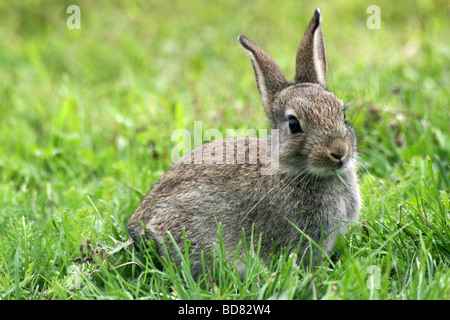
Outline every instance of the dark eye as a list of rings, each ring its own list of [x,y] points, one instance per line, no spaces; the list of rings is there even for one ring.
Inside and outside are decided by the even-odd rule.
[[[299,120],[295,117],[294,116],[290,116],[289,119],[289,128],[290,132],[294,134],[295,133],[299,133],[303,132],[301,127],[300,124]]]

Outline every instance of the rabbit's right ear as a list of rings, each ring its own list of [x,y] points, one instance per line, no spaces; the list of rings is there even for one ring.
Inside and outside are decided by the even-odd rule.
[[[295,82],[304,82],[317,83],[326,89],[327,62],[321,24],[322,16],[320,10],[316,9],[313,17],[301,41],[296,58],[296,65]]]
[[[263,50],[244,36],[240,35],[238,39],[241,44],[248,52],[250,56],[254,70],[258,89],[261,95],[265,111],[271,123],[273,124],[277,122],[276,111],[274,108],[273,103],[276,93],[288,85],[288,83],[283,73],[280,68],[272,58]]]

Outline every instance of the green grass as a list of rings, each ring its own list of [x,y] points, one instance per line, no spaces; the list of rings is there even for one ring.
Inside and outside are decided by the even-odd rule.
[[[359,1],[336,1],[312,5],[296,1],[271,2],[121,1],[31,1],[0,2],[0,270],[0,299],[450,299],[450,204],[450,153],[448,5],[445,1],[410,1],[367,3]],[[197,281],[190,276],[188,261],[179,269],[168,260],[160,260],[151,244],[141,247],[129,244],[126,223],[143,196],[171,165],[171,133],[178,128],[193,130],[194,120],[202,120],[204,131],[210,128],[229,129],[268,128],[250,62],[236,40],[238,34],[244,34],[267,50],[291,79],[294,72],[295,51],[316,6],[321,8],[329,68],[328,87],[349,106],[348,116],[359,133],[361,154],[361,191],[364,202],[359,220],[337,241],[335,250],[314,270],[297,265],[295,255],[284,251],[273,256],[269,265],[262,263],[257,254],[258,246],[241,258],[248,264],[244,279],[224,258],[226,247],[218,245],[211,275]],[[66,7],[75,3],[81,7],[81,30],[68,30]],[[381,14],[381,30],[371,30],[366,27],[368,4],[378,4]],[[369,284],[375,273],[380,273],[375,289]]]

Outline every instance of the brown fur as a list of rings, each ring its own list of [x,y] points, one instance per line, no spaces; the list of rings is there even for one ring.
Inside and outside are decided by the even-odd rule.
[[[199,164],[194,164],[193,157],[195,150],[181,158],[152,188],[130,219],[129,230],[133,239],[138,242],[146,236],[154,240],[162,251],[169,231],[182,250],[184,242],[182,230],[185,230],[187,240],[192,242],[190,249],[191,270],[196,277],[202,273],[202,246],[206,253],[213,249],[218,240],[217,223],[222,225],[224,245],[232,250],[236,249],[242,239],[242,229],[249,240],[252,229],[255,235],[261,237],[264,255],[274,247],[278,249],[290,246],[294,248],[299,244],[301,236],[291,222],[322,246],[325,253],[331,249],[338,234],[346,229],[346,221],[354,221],[359,213],[360,199],[356,173],[356,137],[353,129],[344,119],[343,103],[331,93],[326,90],[321,79],[326,79],[326,62],[320,22],[322,17],[317,9],[297,52],[296,82],[288,83],[280,69],[269,55],[245,37],[240,35],[239,40],[250,56],[265,110],[271,124],[271,129],[277,129],[279,134],[279,167],[271,169],[271,175],[261,175],[261,168],[271,168],[272,162],[263,161],[261,154],[269,154],[274,141],[243,137],[214,141],[201,146],[203,161]],[[299,120],[303,133],[291,133],[289,127],[289,116],[294,116]],[[220,152],[234,149],[234,160],[230,162],[224,155],[219,165]],[[260,156],[252,164],[249,160],[255,145]],[[245,164],[237,161],[238,150],[245,150]],[[173,247],[169,246],[171,256],[179,263],[179,258]],[[242,272],[246,266],[238,260],[237,266]],[[302,244],[302,252],[307,251],[307,245]],[[340,178],[332,171],[339,172]]]

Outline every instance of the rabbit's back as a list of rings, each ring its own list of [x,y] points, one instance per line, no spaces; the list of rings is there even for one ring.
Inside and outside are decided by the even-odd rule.
[[[199,230],[203,235],[210,234],[216,236],[217,230],[215,219],[226,220],[221,223],[238,223],[242,214],[248,210],[254,200],[245,197],[259,198],[256,192],[241,194],[259,187],[261,175],[260,171],[262,166],[258,158],[250,163],[249,154],[265,149],[261,139],[242,137],[214,141],[201,146],[179,159],[149,192],[130,219],[129,226],[132,237],[138,242],[143,235],[144,231],[143,224],[147,227],[148,236],[163,241],[166,231],[176,234],[183,229],[190,233],[194,234]],[[226,155],[229,147],[234,149],[235,154],[241,152],[245,155],[243,163],[237,163],[236,159],[227,162]],[[223,162],[213,164],[214,159],[216,163],[219,149],[223,157]],[[200,150],[200,164],[196,158]],[[255,146],[256,150],[250,150]]]

